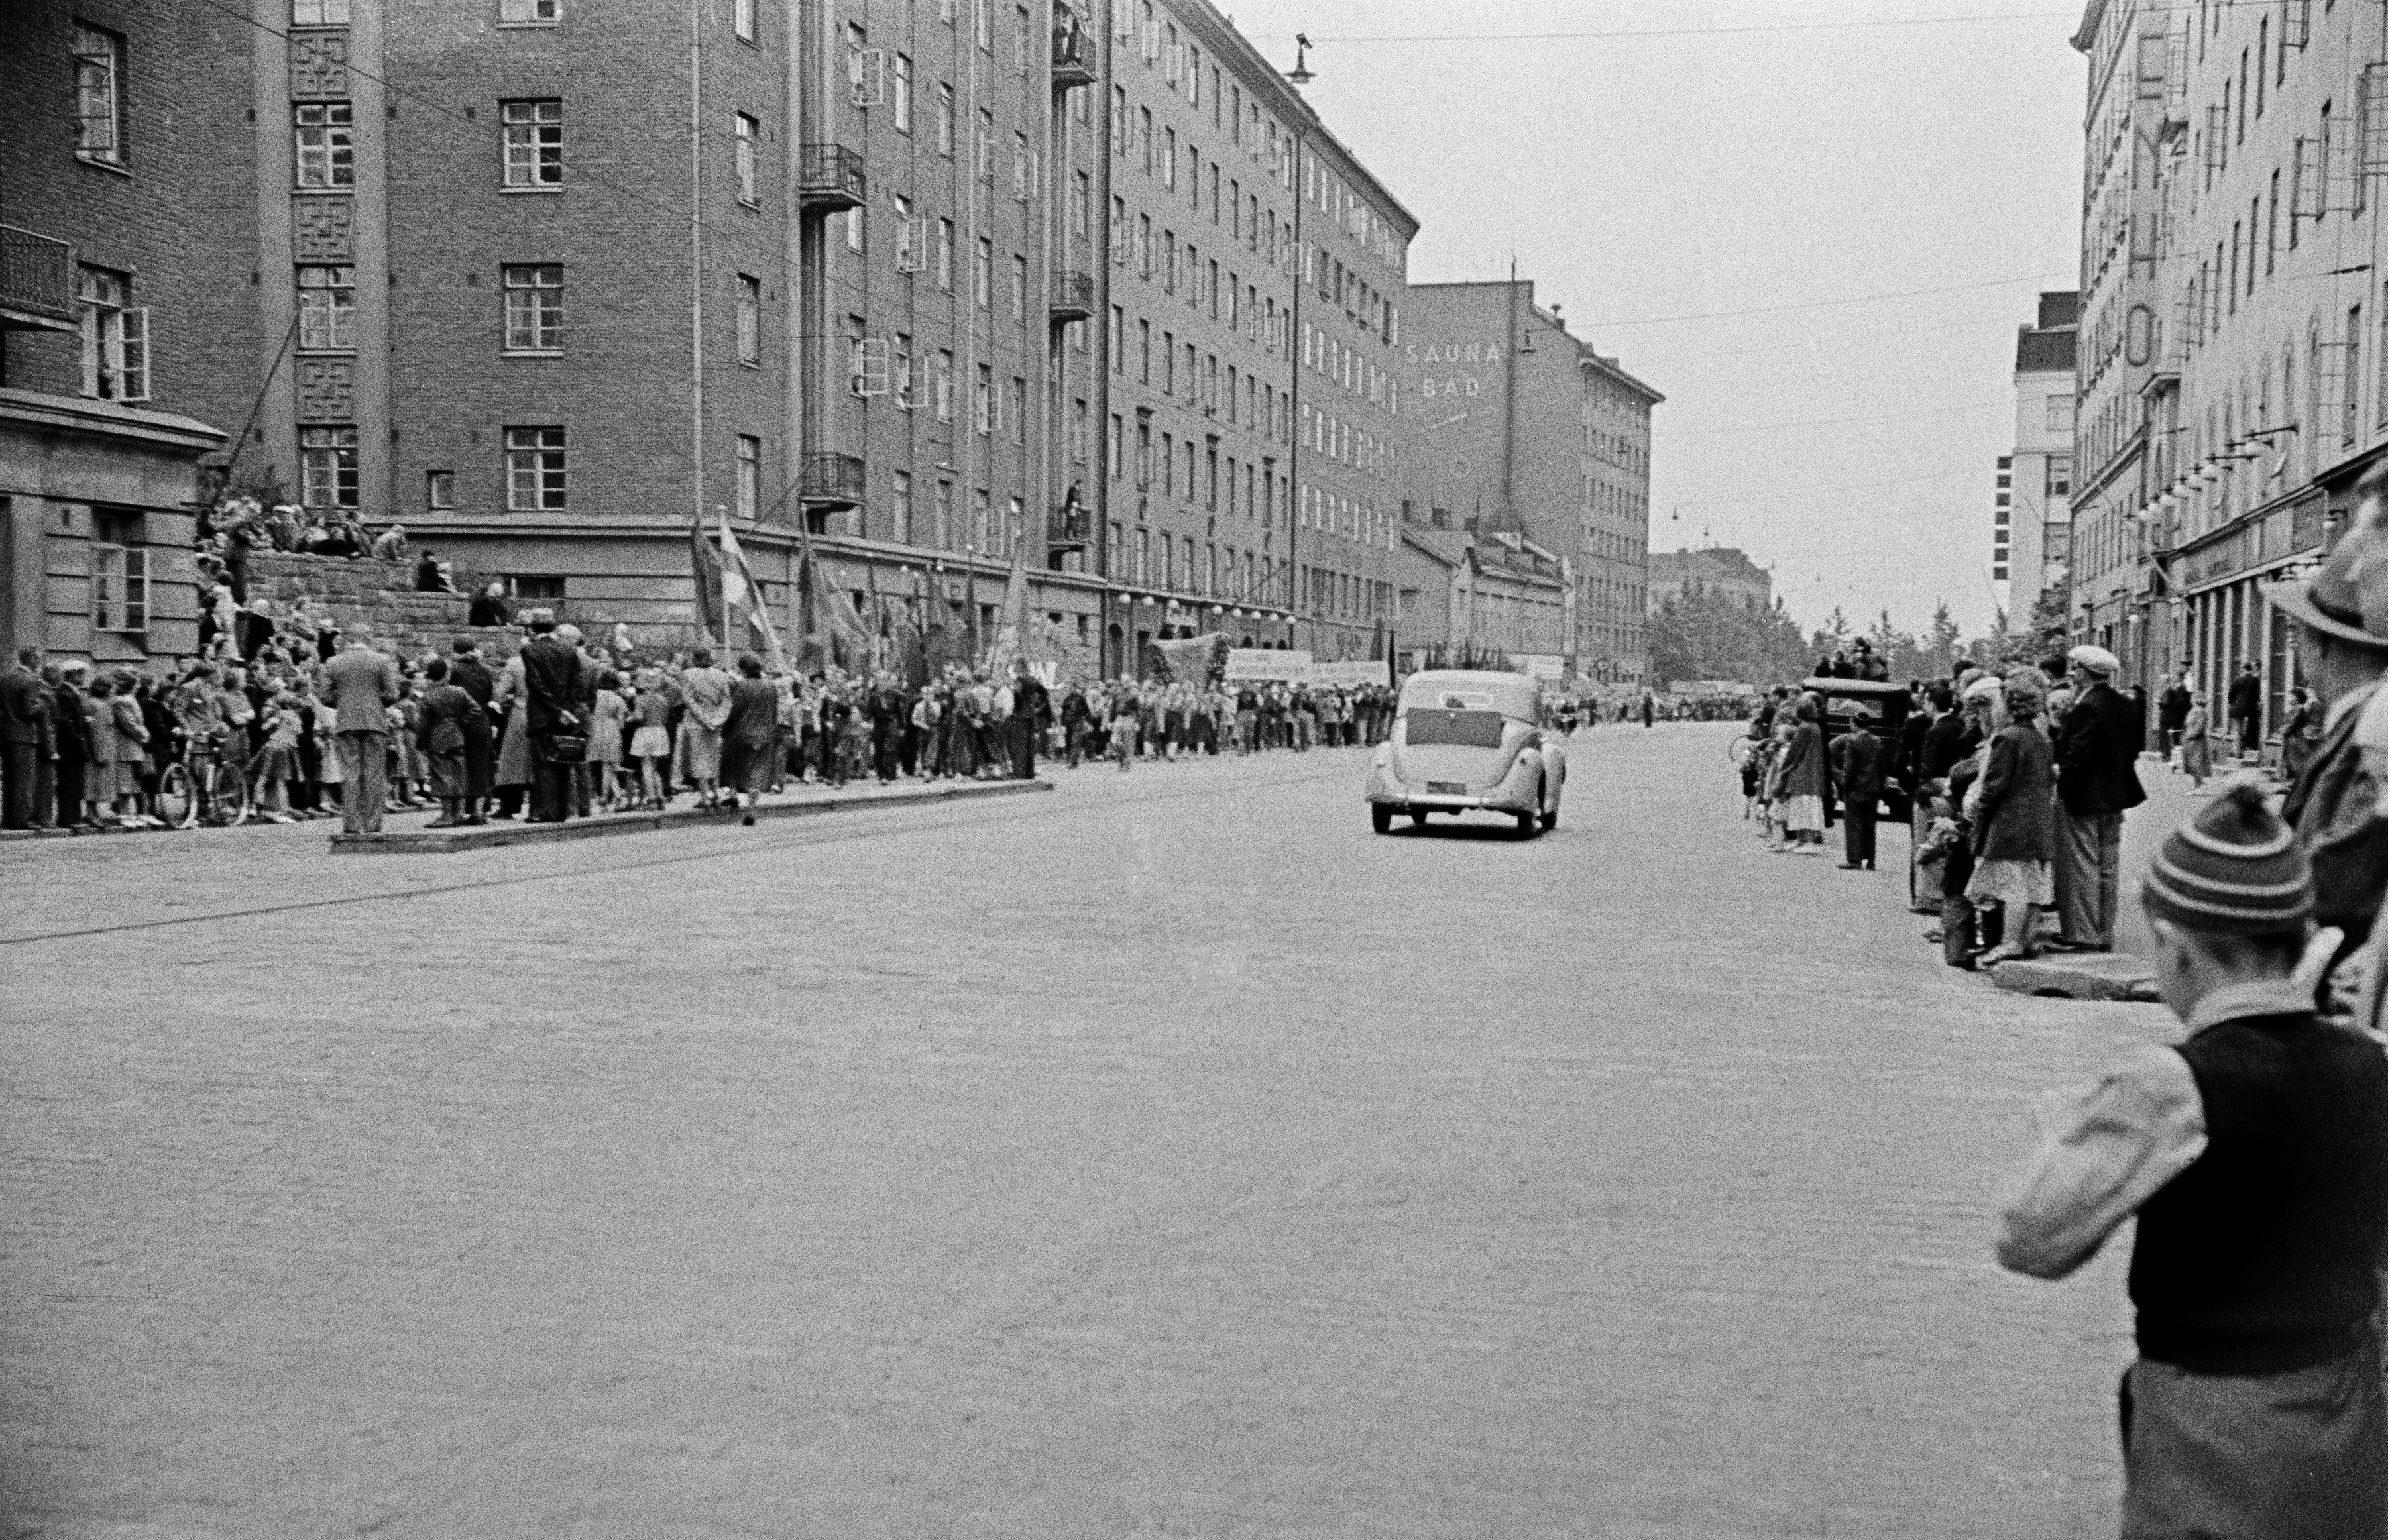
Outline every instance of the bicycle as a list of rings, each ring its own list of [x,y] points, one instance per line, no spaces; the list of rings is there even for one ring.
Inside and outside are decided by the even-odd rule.
[[[196,746],[186,750],[180,762],[169,764],[160,778],[158,798],[159,816],[171,827],[235,827],[246,821],[253,811],[248,778],[240,767],[225,764],[219,751]]]

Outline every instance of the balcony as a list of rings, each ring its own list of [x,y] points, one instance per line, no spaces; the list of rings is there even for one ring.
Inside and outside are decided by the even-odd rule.
[[[835,211],[861,207],[867,200],[867,177],[861,154],[838,145],[807,144],[801,148],[798,187],[800,204],[807,211]]]
[[[73,284],[74,270],[72,248],[68,242],[13,226],[0,225],[0,330],[45,330],[73,332],[79,328]]]
[[[859,457],[837,452],[816,452],[806,455],[799,490],[799,501],[806,509],[829,511],[857,508],[863,503],[865,481],[864,462]]]
[[[1058,89],[1092,84],[1096,78],[1096,40],[1073,8],[1057,5],[1052,40],[1052,83]]]
[[[1048,514],[1047,546],[1053,556],[1085,550],[1090,543],[1093,525],[1093,511],[1083,505],[1065,505]]]
[[[1051,281],[1050,317],[1057,322],[1089,319],[1095,314],[1097,300],[1097,283],[1091,274],[1073,271],[1055,272]]]

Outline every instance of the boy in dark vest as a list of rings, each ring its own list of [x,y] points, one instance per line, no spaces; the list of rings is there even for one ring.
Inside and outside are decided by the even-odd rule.
[[[2005,1200],[1998,1258],[2010,1269],[2053,1280],[2080,1268],[2127,1217],[2139,1216],[2128,1281],[2140,1355],[2123,1377],[2124,1540],[2381,1536],[2388,1532],[2388,1417],[2372,1321],[2388,1208],[2388,1062],[2378,1041],[2314,1014],[2313,978],[2336,939],[2313,933],[2314,887],[2306,856],[2253,781],[2235,784],[2164,843],[2142,886],[2163,995],[2190,1033],[2176,1048],[2143,1045],[2059,1116]]]

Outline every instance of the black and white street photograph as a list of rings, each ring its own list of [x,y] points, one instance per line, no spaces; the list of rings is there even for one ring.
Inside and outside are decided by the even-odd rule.
[[[2388,4],[2358,0],[0,0],[0,1540],[2388,1540]]]

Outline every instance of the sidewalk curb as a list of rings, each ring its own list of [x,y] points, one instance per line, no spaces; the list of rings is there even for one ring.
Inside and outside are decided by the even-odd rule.
[[[509,845],[554,842],[654,831],[687,826],[735,826],[743,810],[687,810],[598,815],[560,824],[500,823],[470,827],[358,835],[336,833],[329,837],[330,854],[442,854]],[[755,811],[758,821],[847,811],[863,811],[922,803],[970,800],[1056,789],[1053,782],[1041,779],[971,782],[854,793],[815,792],[779,802],[760,803]]]
[[[1993,984],[2001,990],[2029,995],[2090,1001],[2160,1002],[2151,960],[2128,953],[2085,953],[2002,962],[1989,969]]]

